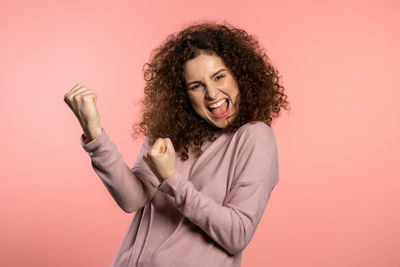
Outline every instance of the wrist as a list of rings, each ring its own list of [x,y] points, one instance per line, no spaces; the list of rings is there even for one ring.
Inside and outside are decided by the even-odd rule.
[[[167,173],[165,178],[163,179],[165,180],[172,175],[175,171],[175,169]]]
[[[86,131],[84,131],[85,143],[87,143],[94,139],[102,133],[102,128],[100,127],[102,126],[90,129],[89,129]]]

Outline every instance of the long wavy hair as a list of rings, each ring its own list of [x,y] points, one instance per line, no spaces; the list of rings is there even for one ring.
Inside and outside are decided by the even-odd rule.
[[[201,147],[205,140],[214,141],[216,132],[231,133],[248,122],[262,121],[271,127],[272,120],[278,117],[282,109],[290,110],[289,104],[276,69],[272,65],[265,51],[254,35],[250,35],[244,30],[233,26],[227,23],[204,22],[199,24],[192,24],[177,33],[169,35],[165,41],[157,48],[152,51],[149,62],[144,64],[143,68],[144,78],[146,82],[144,90],[145,95],[141,102],[142,120],[132,125],[131,135],[134,140],[141,134],[149,137],[149,142],[152,146],[158,137],[170,138],[174,146],[175,151],[180,153],[181,160],[187,160],[192,151],[196,158],[202,154]],[[239,90],[239,105],[238,114],[226,128],[216,128],[198,115],[190,104],[184,77],[184,66],[185,62],[196,57],[202,53],[212,54],[219,56],[232,74],[237,82]]]

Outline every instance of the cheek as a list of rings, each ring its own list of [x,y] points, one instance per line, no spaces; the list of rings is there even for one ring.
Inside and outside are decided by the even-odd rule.
[[[232,78],[234,77],[230,77],[230,78],[225,81],[227,82],[225,82],[227,87],[232,89],[237,87],[237,85],[235,79]]]
[[[236,96],[239,92],[237,84],[234,80],[231,80],[227,86],[228,90],[229,88],[229,92],[232,96]]]
[[[189,95],[189,100],[191,104],[194,109],[198,109],[201,105],[202,102],[201,101],[200,97],[195,95]]]

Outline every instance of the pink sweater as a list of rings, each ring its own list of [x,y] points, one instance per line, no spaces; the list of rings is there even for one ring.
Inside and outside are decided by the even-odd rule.
[[[119,206],[127,213],[136,213],[111,264],[115,267],[139,266],[146,267],[206,267],[210,266],[227,267],[240,267],[242,251],[249,243],[264,212],[271,193],[278,181],[278,155],[275,137],[272,129],[262,121],[254,124],[247,123],[231,134],[218,133],[216,141],[204,143],[202,147],[203,153],[198,159],[191,156],[187,161],[181,161],[177,152],[176,171],[161,184],[141,157],[149,146],[147,136],[132,168],[125,163],[115,144],[111,142],[103,128],[101,134],[85,145],[83,133],[80,139],[81,145],[89,154],[93,168]]]

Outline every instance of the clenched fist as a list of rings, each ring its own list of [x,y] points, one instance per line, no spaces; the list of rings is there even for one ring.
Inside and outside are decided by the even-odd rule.
[[[86,138],[85,143],[87,143],[96,137],[102,132],[102,128],[100,124],[100,119],[98,111],[96,107],[96,94],[85,86],[77,84],[69,91],[64,95],[64,100],[68,105],[74,113],[80,123],[83,130]]]
[[[175,155],[175,151],[172,143],[169,138],[158,138],[155,142],[152,147],[145,151],[143,155],[143,158],[152,171],[155,173],[161,183],[167,178],[174,173],[176,168]]]

